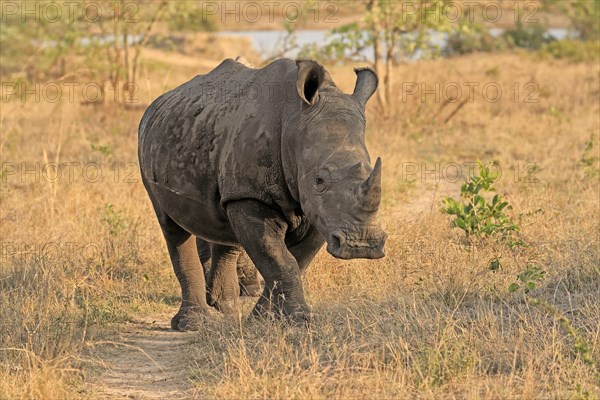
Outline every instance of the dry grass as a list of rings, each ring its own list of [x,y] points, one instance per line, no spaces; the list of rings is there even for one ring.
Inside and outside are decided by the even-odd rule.
[[[380,214],[389,234],[386,259],[378,261],[341,261],[321,252],[304,278],[307,295],[316,317],[310,331],[232,316],[202,327],[188,353],[187,364],[199,397],[227,398],[598,398],[599,372],[584,363],[571,338],[552,315],[526,301],[532,297],[544,299],[566,315],[588,345],[596,364],[600,357],[600,278],[598,161],[588,168],[580,164],[589,136],[599,137],[598,65],[541,61],[524,54],[472,56],[399,67],[397,79],[426,83],[430,89],[434,82],[500,82],[504,95],[498,103],[485,102],[479,93],[445,124],[456,104],[443,106],[430,95],[426,103],[409,96],[389,121],[380,121],[375,110],[369,110],[368,143],[372,156],[381,155],[384,161],[384,200]],[[88,397],[81,389],[87,380],[86,344],[115,332],[124,322],[177,304],[178,290],[160,233],[137,172],[121,166],[118,177],[111,165],[136,161],[136,127],[142,113],[111,105],[96,108],[65,102],[57,104],[13,101],[3,104],[1,150],[4,169],[0,189],[2,253],[0,277],[0,398],[45,398]],[[457,193],[459,184],[421,171],[451,162],[461,164],[478,160],[498,160],[504,174],[497,185],[518,212],[543,211],[522,219],[523,238],[532,246],[516,251],[487,243],[466,247],[461,235],[449,228],[449,219],[438,211],[441,196]],[[200,72],[186,65],[163,65],[156,62],[148,68],[139,98],[144,101]],[[507,286],[532,261],[547,270],[546,279],[529,295],[508,293]],[[12,173],[8,163],[23,163],[43,174],[34,163],[81,162],[54,184],[42,175]],[[512,102],[511,84],[518,81],[524,98],[523,84],[534,81],[539,85],[539,103]],[[348,92],[353,86],[353,72],[347,67],[330,67],[334,79]],[[494,274],[486,267],[489,260],[499,253],[504,267]],[[101,166],[102,179],[90,183],[95,167],[83,171],[92,161]],[[524,181],[526,165],[536,165],[535,182]],[[418,167],[417,173],[406,174],[409,163]]]

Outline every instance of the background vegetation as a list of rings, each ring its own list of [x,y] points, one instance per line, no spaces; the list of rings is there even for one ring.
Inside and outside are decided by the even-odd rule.
[[[567,40],[549,40],[543,26],[519,23],[494,38],[483,21],[432,26],[449,34],[449,48],[432,51],[416,62],[407,62],[416,42],[428,47],[428,41],[401,41],[403,30],[427,36],[431,21],[398,26],[387,2],[371,1],[364,8],[343,9],[332,47],[304,49],[322,60],[341,89],[350,93],[354,85],[353,62],[346,51],[378,40],[393,44],[391,58],[382,55],[377,66],[383,81],[379,99],[367,108],[367,143],[371,154],[385,160],[381,218],[389,234],[386,259],[342,261],[321,252],[303,279],[315,317],[311,331],[244,318],[252,304],[246,301],[237,316],[218,319],[192,335],[193,344],[176,350],[181,373],[189,377],[198,397],[225,398],[508,398],[599,398],[600,321],[599,170],[600,95],[597,2],[548,3],[544,16],[562,16],[575,33]],[[119,335],[144,318],[166,318],[178,305],[179,291],[157,223],[139,177],[136,161],[136,128],[145,106],[163,92],[217,65],[223,57],[242,55],[261,63],[246,41],[216,37],[204,32],[220,27],[214,20],[196,24],[202,13],[189,2],[140,4],[140,21],[126,25],[111,18],[92,24],[82,19],[71,22],[24,24],[12,16],[0,25],[2,93],[0,155],[2,166],[0,177],[0,398],[104,398],[96,383],[104,368],[101,343],[119,340]],[[66,82],[99,83],[109,95],[90,105],[77,90],[73,101],[64,94],[57,103],[18,92],[6,97],[8,88]],[[492,103],[478,89],[470,101],[422,96],[421,83],[430,89],[436,82],[442,85],[459,82],[497,83],[504,95]],[[404,83],[419,83],[419,93],[406,95]],[[123,85],[137,83],[135,94]],[[291,35],[303,25],[287,26]],[[111,86],[123,88],[115,98]]]

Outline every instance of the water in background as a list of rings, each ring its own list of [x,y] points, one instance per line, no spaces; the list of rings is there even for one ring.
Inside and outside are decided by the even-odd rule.
[[[220,36],[249,37],[255,50],[264,58],[269,58],[279,54],[281,52],[284,39],[288,33],[284,30],[274,31],[223,31],[215,33]],[[329,39],[327,38],[328,30],[299,30],[294,33],[295,41],[297,45],[295,48],[285,52],[283,56],[293,58],[297,56],[301,48],[306,45],[315,44],[326,44]],[[432,45],[438,46],[442,49],[447,45],[447,34],[442,32],[433,32],[431,36]],[[571,33],[568,29],[560,28],[551,28],[547,30],[547,35],[559,40],[566,38]],[[372,48],[366,48],[359,54],[366,59],[372,61]],[[498,28],[492,28],[489,33],[494,36],[500,36],[504,31],[504,29]],[[419,59],[419,54],[417,54],[415,59]]]

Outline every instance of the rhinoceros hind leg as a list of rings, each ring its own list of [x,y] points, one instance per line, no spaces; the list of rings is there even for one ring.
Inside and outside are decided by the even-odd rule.
[[[241,296],[258,297],[262,291],[261,278],[256,267],[254,265],[245,251],[242,251],[239,256],[237,263],[237,272],[239,280],[240,294]]]
[[[254,297],[259,296],[262,290],[262,280],[256,268],[245,251],[241,251],[237,261],[237,274],[239,281],[239,295]],[[200,261],[204,269],[205,276],[208,283],[211,266],[211,250],[210,243],[198,237],[197,236],[196,240]],[[208,289],[210,289],[207,286],[207,296],[209,296]],[[207,297],[207,301],[210,303],[209,297]]]
[[[205,276],[205,278],[210,270],[211,262],[211,255],[210,244],[206,241],[196,236],[196,242],[198,253],[199,258],[202,265]]]
[[[206,303],[205,288],[205,279],[198,255],[195,237],[183,229],[175,222],[158,206],[151,196],[152,202],[167,245],[168,250],[175,274],[180,284],[182,293],[182,302],[179,310],[171,321],[171,328],[179,331],[194,329],[194,325],[200,320],[214,312]]]
[[[239,287],[237,271],[237,261],[242,249],[236,246],[229,246],[211,243],[210,245],[211,255],[211,267],[207,279],[208,283],[207,292],[207,303],[223,313],[229,314],[234,312],[236,308],[239,295]]]

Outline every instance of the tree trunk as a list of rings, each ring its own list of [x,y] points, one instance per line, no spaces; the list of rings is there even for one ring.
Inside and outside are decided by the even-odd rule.
[[[379,16],[380,6],[379,2],[376,0],[370,0],[367,4],[367,11],[371,13],[374,16],[370,30],[373,34],[373,66],[379,78],[379,87],[377,93],[378,102],[383,116],[387,118],[388,106],[388,100],[386,86],[386,78],[381,63],[383,62],[380,33],[383,27]]]
[[[386,113],[386,117],[391,109],[395,109],[395,100],[392,95],[394,83],[393,60],[393,54],[395,46],[395,33],[392,28],[388,28],[387,32],[388,34],[386,43],[385,78],[385,95],[387,102],[388,109]]]
[[[158,19],[160,15],[163,10],[167,5],[167,1],[162,1],[155,12],[151,20],[147,26],[144,32],[142,37],[139,41],[135,40],[134,49],[135,49],[131,68],[131,82],[128,83],[130,92],[134,91],[137,79],[137,75],[139,59],[142,49],[146,44],[150,36],[151,31],[153,26]]]

